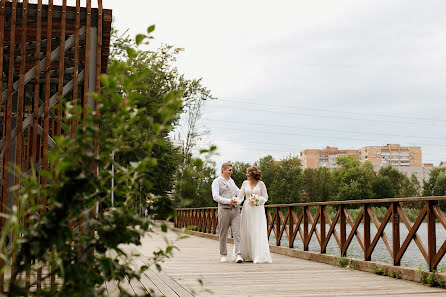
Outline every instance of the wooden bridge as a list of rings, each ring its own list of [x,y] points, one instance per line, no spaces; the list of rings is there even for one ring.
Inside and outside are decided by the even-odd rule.
[[[145,272],[140,282],[123,284],[125,288],[136,293],[142,293],[153,288],[157,294],[168,296],[311,296],[440,296],[446,296],[446,290],[438,288],[432,288],[415,282],[393,278],[312,261],[272,253],[273,264],[236,263],[232,262],[219,263],[218,241],[200,236],[191,235],[187,238],[179,240],[174,244],[181,250],[175,252],[173,258],[168,259],[163,263],[161,273],[152,267]],[[144,239],[141,246],[127,246],[125,249],[138,255],[132,258],[133,265],[138,266],[150,264],[150,258],[157,249],[165,246],[164,236],[173,241],[184,233],[176,233],[179,229],[163,233],[155,228],[155,232],[150,232]],[[119,296],[120,292],[116,285],[108,283],[107,288],[109,296]],[[228,244],[228,250],[232,251],[232,244]]]

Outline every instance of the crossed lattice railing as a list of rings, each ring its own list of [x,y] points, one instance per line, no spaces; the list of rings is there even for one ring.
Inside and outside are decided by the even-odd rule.
[[[393,260],[393,265],[397,266],[401,265],[401,260],[413,239],[431,272],[436,268],[446,252],[446,239],[437,250],[437,233],[436,222],[439,222],[446,230],[446,217],[438,205],[440,201],[446,200],[446,197],[418,197],[414,198],[380,199],[366,200],[302,203],[279,205],[269,205],[265,206],[268,239],[273,234],[275,238],[275,245],[280,246],[284,233],[288,240],[288,247],[293,248],[298,234],[303,245],[303,250],[308,252],[311,239],[315,234],[321,254],[326,254],[329,240],[334,237],[342,257],[346,255],[354,236],[362,250],[365,262],[370,260],[380,238],[383,242]],[[176,208],[175,227],[182,228],[193,226],[196,231],[216,234],[218,223],[218,211],[216,207],[209,207],[205,208]],[[419,212],[413,223],[408,217],[403,209],[402,205],[415,205],[422,206],[416,208]],[[371,207],[377,205],[383,206],[387,209],[381,221]],[[417,232],[423,222],[427,222],[427,243]],[[349,208],[360,209],[355,219],[350,213]],[[409,231],[406,237],[402,239],[401,224]],[[386,233],[385,229],[388,224],[391,224],[391,241]],[[329,214],[326,207],[333,207],[336,211],[334,217]],[[372,223],[377,232],[372,236],[371,229]],[[347,233],[347,224],[352,228]],[[362,223],[363,233],[359,228]]]

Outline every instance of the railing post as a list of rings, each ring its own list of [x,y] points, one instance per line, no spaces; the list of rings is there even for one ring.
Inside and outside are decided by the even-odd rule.
[[[289,244],[289,248],[293,248],[294,246],[294,240],[292,240],[293,235],[292,235],[294,232],[294,220],[293,216],[294,208],[295,207],[289,206],[289,210],[288,230],[289,230],[288,234],[289,234],[288,238]]]
[[[340,230],[341,252],[341,257],[346,256],[346,251],[345,247],[346,239],[346,216],[344,211],[345,207],[344,205],[340,205]]]
[[[304,230],[304,251],[308,251],[309,242],[308,241],[309,236],[308,223],[308,217],[307,213],[308,209],[308,206],[304,206],[303,208],[303,212]]]
[[[174,225],[174,227],[178,228],[178,211],[179,210],[175,209]]]
[[[366,261],[370,261],[371,259],[371,255],[368,255],[368,251],[370,246],[370,241],[371,237],[370,232],[370,214],[368,213],[369,205],[367,204],[363,204],[364,218],[364,260]]]
[[[281,207],[276,207],[275,212],[276,210],[276,216],[275,214],[276,220],[276,226],[275,224],[276,232],[275,234],[276,238],[276,246],[280,246],[280,239],[279,235],[280,231],[280,219],[279,212],[281,211],[280,208]]]
[[[325,206],[320,206],[320,225],[321,243],[321,254],[325,254],[326,252],[326,247],[325,243],[326,237],[326,225],[325,227],[326,221],[324,213]],[[325,245],[325,249],[324,247]]]
[[[216,234],[217,225],[216,222],[216,211],[217,210],[213,209],[211,211],[211,232],[212,234]]]
[[[400,266],[400,260],[396,261],[396,257],[400,248],[400,230],[399,226],[400,224],[399,215],[397,211],[397,208],[399,204],[399,202],[393,202],[392,205],[392,223],[393,243],[393,264],[396,266]]]
[[[436,203],[436,201],[427,201],[428,205],[427,217],[428,229],[428,247],[429,271],[433,271],[435,269],[433,260],[436,254],[436,228],[435,221],[436,217],[434,211],[433,212],[433,207]]]

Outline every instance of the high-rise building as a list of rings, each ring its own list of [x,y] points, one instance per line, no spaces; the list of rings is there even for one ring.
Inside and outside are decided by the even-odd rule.
[[[330,169],[338,168],[340,167],[337,163],[337,157],[344,156],[352,155],[358,158],[358,150],[340,150],[336,147],[330,147],[328,146],[324,149],[308,149],[300,152],[300,157],[303,169],[309,168],[313,168],[326,167]]]
[[[398,144],[388,144],[385,146],[370,146],[364,147],[359,150],[359,159],[362,164],[366,161],[370,161],[374,167],[397,166],[407,166],[411,167],[418,166],[422,166],[422,156],[421,147],[403,147]]]

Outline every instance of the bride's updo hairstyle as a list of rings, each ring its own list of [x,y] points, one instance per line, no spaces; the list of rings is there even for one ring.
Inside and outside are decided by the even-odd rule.
[[[247,168],[247,172],[250,176],[256,180],[260,180],[262,176],[262,171],[256,167],[254,166]]]

